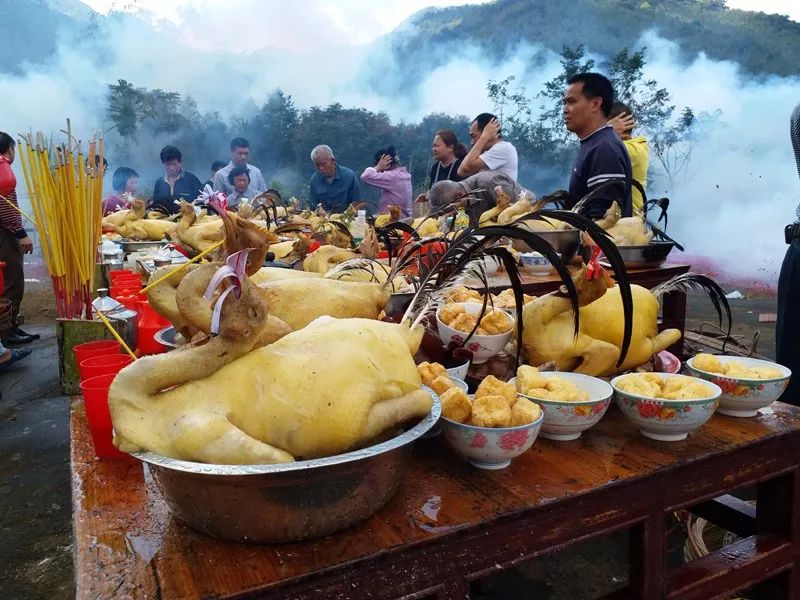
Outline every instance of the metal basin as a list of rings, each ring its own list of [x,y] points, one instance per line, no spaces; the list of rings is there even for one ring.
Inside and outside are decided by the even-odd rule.
[[[148,464],[157,485],[174,515],[193,529],[211,536],[230,541],[266,543],[296,541],[319,537],[344,529],[368,518],[389,500],[401,482],[410,443],[429,431],[439,419],[441,408],[438,397],[434,395],[434,404],[430,413],[418,423],[387,441],[360,450],[325,458],[281,464],[257,465],[214,465],[178,460],[147,452],[138,452],[133,455]]]
[[[550,244],[557,253],[561,254],[562,261],[567,262],[571,261],[576,254],[580,243],[580,231],[576,229],[570,229],[568,230],[536,231],[534,233]],[[528,252],[535,251],[523,241],[515,239],[513,242],[513,248],[520,252]]]
[[[178,333],[174,326],[169,326],[157,331],[154,335],[154,339],[161,344],[169,348],[173,349],[178,347],[177,338]]]
[[[643,246],[618,246],[617,248],[624,262],[626,267],[650,267],[662,265],[674,246],[674,242],[660,241],[654,241],[647,245]]]

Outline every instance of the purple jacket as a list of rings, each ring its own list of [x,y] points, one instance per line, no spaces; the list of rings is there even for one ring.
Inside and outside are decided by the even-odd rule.
[[[381,190],[381,198],[378,213],[383,214],[387,213],[390,205],[395,204],[399,206],[404,217],[411,217],[412,197],[412,188],[411,175],[404,166],[380,172],[373,167],[367,167],[361,175],[362,181]]]

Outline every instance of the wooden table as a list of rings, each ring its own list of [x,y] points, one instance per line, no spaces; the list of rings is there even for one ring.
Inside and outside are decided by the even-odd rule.
[[[650,289],[674,277],[688,272],[691,266],[679,264],[665,264],[658,267],[642,268],[632,268],[627,270],[630,282]],[[662,317],[659,329],[675,328],[685,332],[686,295],[683,291],[664,295],[662,303]],[[527,268],[520,268],[520,274],[525,293],[538,296],[554,291],[562,284],[560,278],[554,273],[544,276],[533,275]],[[507,275],[501,274],[488,279],[491,292],[496,293],[510,286]],[[672,346],[668,350],[679,358],[683,360],[683,337]]]
[[[622,529],[630,529],[630,588],[606,598],[705,600],[749,586],[758,599],[800,598],[800,570],[796,567],[800,542],[799,507],[800,409],[779,403],[755,419],[740,419],[717,415],[685,442],[667,443],[646,440],[613,406],[599,425],[575,442],[540,441],[503,471],[478,471],[452,454],[441,437],[416,442],[400,489],[389,503],[363,524],[328,537],[304,543],[260,546],[221,542],[193,532],[171,517],[147,470],[136,460],[98,461],[93,458],[81,399],[72,402],[72,477],[77,598],[263,598],[276,599],[415,598],[468,599],[470,582],[565,546]],[[666,567],[665,528],[672,511],[693,507],[693,511],[739,534],[741,541],[672,571]],[[744,486],[757,486],[756,510],[726,494]]]

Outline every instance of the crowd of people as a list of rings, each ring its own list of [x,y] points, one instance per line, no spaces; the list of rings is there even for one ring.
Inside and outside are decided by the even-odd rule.
[[[412,178],[393,145],[377,150],[372,164],[359,175],[346,166],[338,164],[333,149],[325,144],[318,145],[309,153],[314,170],[309,182],[308,199],[310,207],[320,206],[328,212],[341,212],[351,206],[371,214],[385,213],[395,204],[406,218],[412,215],[414,203],[428,203],[432,210],[469,196],[479,199],[463,204],[472,224],[476,226],[479,215],[496,204],[495,191],[498,186],[515,199],[524,188],[518,182],[518,154],[513,144],[504,139],[500,120],[492,113],[480,113],[469,126],[470,148],[461,143],[452,130],[437,131],[432,142],[432,163],[427,190],[413,199]],[[563,97],[563,110],[565,127],[578,137],[580,146],[569,180],[569,192],[575,199],[596,191],[586,207],[587,213],[594,218],[601,218],[614,200],[619,202],[625,216],[642,210],[641,194],[632,190],[632,178],[645,188],[648,154],[646,139],[631,136],[635,123],[630,107],[614,102],[614,92],[610,81],[599,73],[583,73],[570,78]],[[206,186],[225,193],[230,208],[235,210],[243,199],[251,199],[268,189],[262,171],[249,162],[251,146],[246,138],[238,137],[230,141],[230,161],[215,161],[212,165],[210,178],[203,183],[197,175],[184,169],[182,150],[169,144],[159,152],[164,174],[155,182],[149,208],[169,215],[178,212],[178,200],[194,201]],[[11,304],[14,325],[2,342],[13,346],[30,342],[37,337],[21,330],[16,324],[23,293],[22,254],[31,252],[33,247],[16,209],[15,178],[10,166],[14,159],[15,142],[8,134],[0,133],[0,259],[6,263],[4,296]],[[104,215],[125,207],[138,190],[139,174],[131,167],[121,166],[111,175],[112,193],[103,200]],[[24,358],[25,353],[0,346],[0,365]],[[381,190],[378,203],[362,196],[361,183]],[[603,186],[608,181],[616,182],[614,186]]]

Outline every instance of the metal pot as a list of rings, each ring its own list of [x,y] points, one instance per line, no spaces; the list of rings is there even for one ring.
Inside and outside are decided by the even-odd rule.
[[[262,465],[214,465],[178,460],[147,452],[138,452],[133,455],[148,464],[157,485],[174,515],[195,530],[223,540],[263,543],[297,541],[319,537],[344,529],[369,517],[391,498],[401,481],[410,444],[433,427],[439,418],[442,409],[436,395],[431,413],[414,426],[387,441],[359,450],[330,457],[289,463]]]
[[[130,348],[136,348],[138,344],[138,312],[128,309],[118,301],[108,296],[109,289],[105,288],[98,288],[98,298],[92,301],[93,308],[97,311],[101,311],[111,321],[122,324],[122,327],[115,327]]]
[[[673,242],[663,241],[654,241],[649,244],[644,246],[618,246],[617,248],[626,266],[631,268],[638,267],[651,267],[658,266],[664,263],[669,254],[675,245]]]

